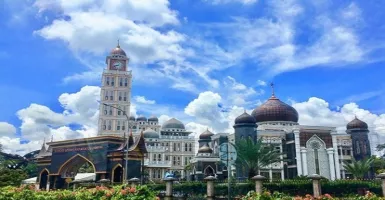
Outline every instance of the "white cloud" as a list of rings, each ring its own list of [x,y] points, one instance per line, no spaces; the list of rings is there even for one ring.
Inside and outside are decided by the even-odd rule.
[[[257,85],[262,86],[266,86],[267,84],[265,81],[261,80],[257,80]]]
[[[256,95],[260,95],[264,93],[264,90],[255,91],[254,89],[236,81],[233,77],[229,76],[228,76],[224,79],[223,83],[223,87],[221,91],[222,96],[226,97],[225,99],[225,103],[229,105],[243,106],[252,105],[254,104],[254,98]]]
[[[255,3],[259,1],[257,0],[205,0],[203,1],[209,2],[213,4],[221,4],[236,3],[240,3],[246,5],[254,4]]]
[[[0,122],[0,137],[2,136],[6,136],[11,137],[15,135],[16,133],[16,129],[14,125],[13,127],[13,125],[6,122]]]
[[[329,103],[322,99],[315,97],[310,97],[307,101],[293,104],[293,107],[298,111],[299,115],[299,123],[303,125],[330,126],[337,127],[338,131],[342,132],[346,130],[347,123],[354,119],[355,115],[360,119],[366,122],[371,130],[385,136],[385,114],[378,115],[374,114],[369,111],[359,107],[356,103],[350,103],[343,105],[338,111],[334,111],[329,108]]]
[[[147,99],[143,96],[135,96],[134,98],[136,102],[144,104],[154,104],[156,103],[155,100],[149,100]]]

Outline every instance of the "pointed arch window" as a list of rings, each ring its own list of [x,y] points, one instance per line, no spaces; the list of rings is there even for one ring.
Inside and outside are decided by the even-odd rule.
[[[356,145],[356,153],[358,154],[362,153],[360,151],[360,146],[359,141],[355,141]]]

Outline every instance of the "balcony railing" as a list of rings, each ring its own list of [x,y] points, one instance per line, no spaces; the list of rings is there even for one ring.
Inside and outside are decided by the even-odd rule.
[[[170,147],[154,146],[147,146],[146,149],[150,152],[164,152],[170,149],[168,148]]]
[[[166,136],[162,135],[161,134],[160,139],[195,139],[195,137],[193,136]]]
[[[171,161],[153,161],[145,160],[144,162],[144,166],[151,167],[171,167]]]

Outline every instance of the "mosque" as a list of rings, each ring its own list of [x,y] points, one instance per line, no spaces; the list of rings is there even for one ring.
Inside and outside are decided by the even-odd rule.
[[[272,95],[267,101],[253,110],[251,114],[245,112],[236,118],[234,122],[234,133],[213,133],[208,130],[200,134],[198,142],[178,119],[173,118],[160,125],[157,117],[130,116],[132,71],[128,70],[129,58],[123,49],[118,44],[106,58],[106,67],[102,75],[98,128],[98,137],[44,143],[35,159],[38,165],[39,175],[37,179],[37,185],[41,188],[62,188],[67,183],[73,180],[79,168],[86,162],[90,165],[96,175],[95,181],[106,180],[112,182],[122,182],[130,178],[140,176],[141,180],[155,181],[160,180],[168,173],[172,172],[178,179],[201,180],[206,176],[213,175],[220,179],[227,179],[227,168],[220,161],[218,153],[219,146],[225,142],[235,142],[244,138],[250,138],[254,140],[262,138],[264,143],[274,144],[275,148],[286,155],[284,161],[274,163],[261,170],[261,174],[270,179],[289,179],[316,173],[331,180],[348,178],[352,175],[343,169],[343,160],[362,159],[369,157],[373,148],[370,142],[368,125],[356,117],[348,123],[346,133],[337,133],[336,127],[302,125],[298,123],[299,115],[295,109],[277,98],[273,90]],[[239,166],[234,166],[231,175],[241,180],[247,177],[246,171]],[[196,151],[195,147],[196,142],[200,143]]]

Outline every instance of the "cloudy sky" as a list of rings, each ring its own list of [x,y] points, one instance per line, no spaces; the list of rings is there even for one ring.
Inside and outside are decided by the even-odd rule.
[[[97,130],[98,107],[101,73],[105,65],[105,57],[111,49],[115,47],[118,39],[130,58],[129,68],[133,71],[132,115],[158,115],[162,122],[173,116],[183,121],[190,130],[199,133],[208,127],[215,132],[231,132],[234,118],[242,113],[244,109],[250,111],[265,101],[271,95],[270,82],[274,82],[277,97],[296,108],[300,115],[300,124],[334,126],[343,133],[345,124],[356,116],[368,123],[371,130],[385,135],[385,84],[383,80],[385,72],[385,35],[384,14],[385,1],[349,1],[311,0],[147,0],[0,0],[0,112],[0,141],[7,152],[22,154],[39,148],[44,138],[48,140],[53,136],[54,140],[94,136]]]

